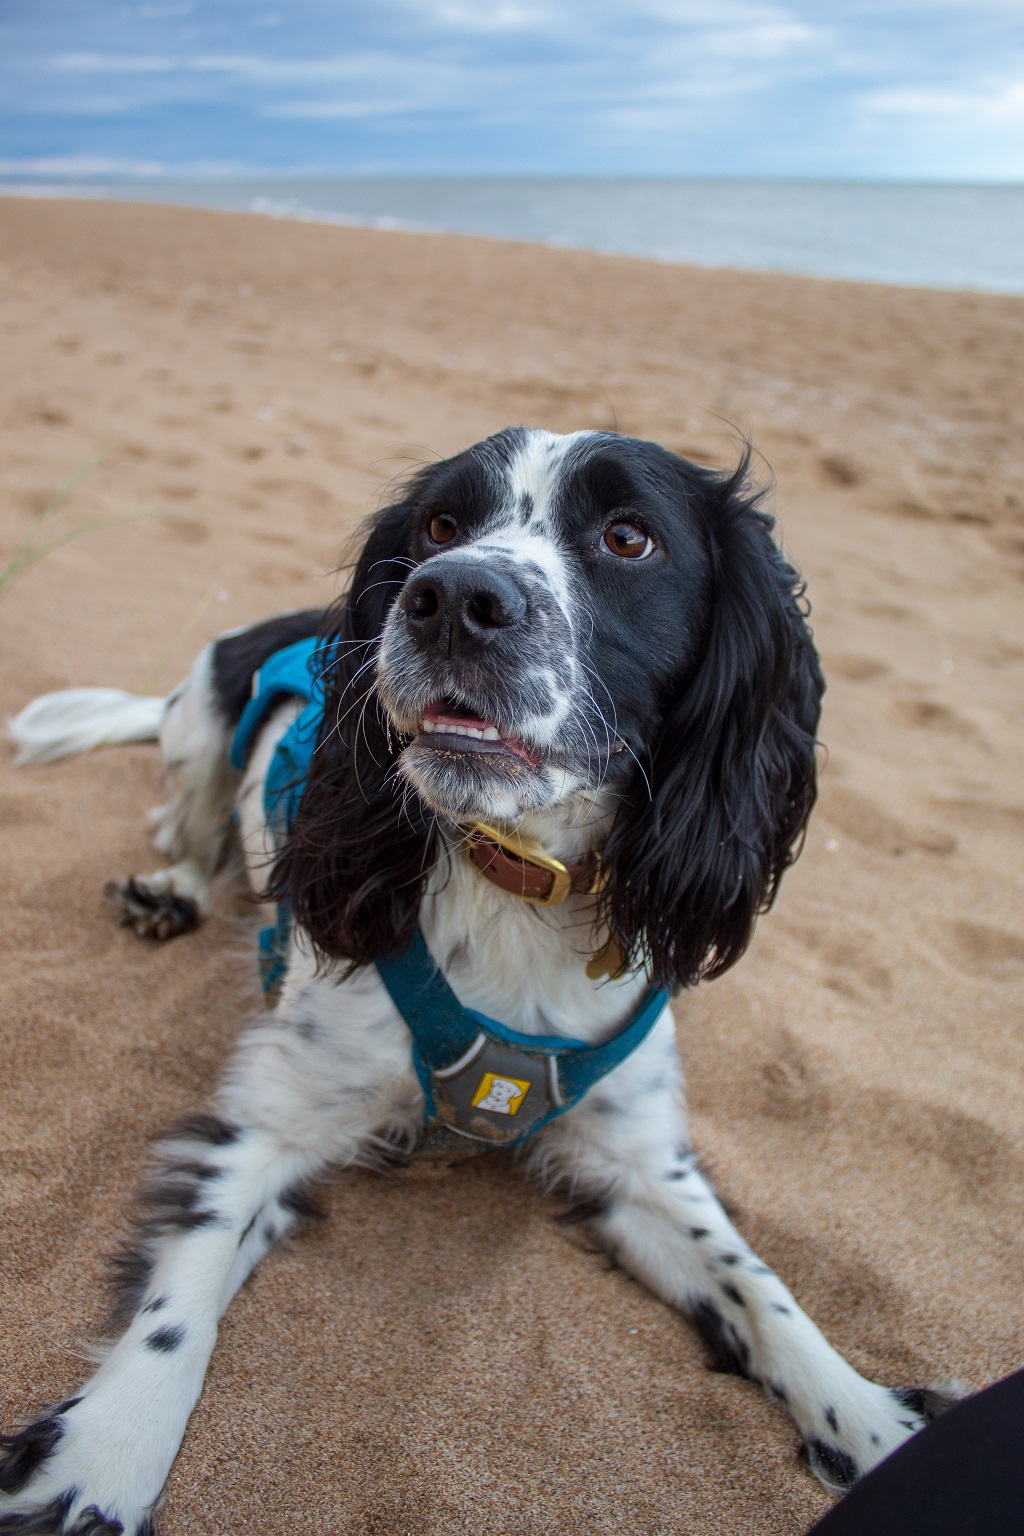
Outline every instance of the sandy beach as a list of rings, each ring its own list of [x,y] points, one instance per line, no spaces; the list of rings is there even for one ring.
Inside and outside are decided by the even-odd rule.
[[[140,205],[0,199],[0,568],[56,490],[88,469],[52,522],[55,533],[98,518],[150,514],[62,547],[0,598],[0,716],[46,690],[94,683],[165,694],[212,635],[281,609],[327,601],[345,578],[333,574],[358,524],[404,472],[510,424],[615,428],[719,465],[736,457],[735,424],[763,453],[787,551],[806,576],[828,682],[821,795],[803,856],[736,970],[676,1002],[696,1145],[743,1233],[857,1369],[897,1386],[954,1377],[973,1390],[1024,1363],[1020,1294],[1024,943],[1024,299],[704,270],[487,240],[353,229]],[[165,1536],[484,1536],[798,1536],[829,1502],[797,1460],[795,1428],[753,1385],[707,1371],[699,1337],[554,1217],[560,1208],[496,1153],[439,1180],[355,1173],[325,1190],[326,1222],[267,1261],[232,1306],[163,1506]],[[106,879],[153,866],[144,817],[160,794],[157,750],[136,746],[27,772],[1,746],[0,1143],[4,1238],[0,1255],[0,1425],[74,1389],[85,1372],[82,1344],[102,1320],[103,1257],[123,1230],[149,1137],[210,1092],[241,1021],[258,1007],[251,914],[230,891],[200,933],[157,949],[116,926],[100,895]]]

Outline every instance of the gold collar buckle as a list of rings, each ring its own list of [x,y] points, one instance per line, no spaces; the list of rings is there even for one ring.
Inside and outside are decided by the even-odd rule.
[[[500,847],[508,854],[524,863],[538,867],[552,875],[552,886],[545,895],[533,896],[524,894],[519,898],[530,904],[545,907],[559,905],[565,901],[573,889],[573,877],[568,867],[560,861],[546,854],[535,841],[523,838],[518,832],[504,833],[492,825],[481,822],[474,822],[472,830]]]

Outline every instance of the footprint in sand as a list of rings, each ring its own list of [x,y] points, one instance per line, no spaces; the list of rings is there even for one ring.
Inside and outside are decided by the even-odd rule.
[[[1008,1178],[1018,1183],[1020,1158],[1015,1153],[1010,1138],[988,1122],[957,1107],[926,1102],[911,1093],[878,1093],[875,1102],[875,1110],[880,1121],[875,1134],[880,1143],[902,1144],[917,1153],[927,1153],[939,1158],[951,1171],[968,1182],[972,1195],[985,1186],[1002,1186]]]
[[[969,798],[944,798],[936,797],[930,802],[934,810],[956,824],[981,833],[1003,838],[1024,839],[1024,808]]]
[[[161,525],[167,536],[182,544],[193,545],[205,542],[209,536],[209,530],[205,523],[195,518],[172,515],[168,515]]]
[[[895,700],[892,707],[894,713],[901,722],[909,726],[967,738],[977,736],[977,731],[973,724],[947,705],[939,701],[920,696]]]
[[[293,536],[264,531],[254,531],[249,536],[253,542],[276,547],[290,547],[296,545],[298,540]]]
[[[857,610],[866,617],[894,622],[904,622],[912,620],[917,617],[913,610],[899,604],[875,600],[857,604]]]
[[[28,825],[44,823],[46,819],[43,815],[38,805],[28,798],[9,794],[1,794],[0,799],[0,828],[16,829]]]
[[[992,924],[963,920],[943,924],[946,941],[942,946],[944,954],[957,966],[973,975],[1004,979],[1015,974],[1024,964],[1024,935],[1004,929]]]
[[[828,1086],[813,1066],[804,1047],[788,1029],[782,1029],[771,1060],[761,1070],[762,1103],[768,1113],[779,1118],[819,1120],[827,1114],[831,1102]]]
[[[30,402],[25,408],[25,417],[28,422],[54,427],[64,427],[69,425],[71,421],[70,414],[62,407],[53,402]]]
[[[936,828],[910,826],[890,814],[873,801],[844,786],[832,784],[828,787],[821,801],[820,817],[859,845],[892,856],[902,856],[916,850],[938,856],[949,856],[957,849],[957,839],[951,834]]]
[[[830,483],[846,488],[851,488],[860,484],[864,478],[862,469],[853,459],[846,455],[838,453],[824,454],[819,460],[819,468],[824,476]]]
[[[891,668],[885,663],[870,657],[851,654],[841,655],[830,654],[823,658],[826,676],[839,677],[847,681],[858,682],[872,681],[890,674]]]
[[[873,936],[845,925],[841,930],[831,931],[826,927],[806,924],[789,925],[793,936],[825,967],[824,982],[829,989],[854,1001],[874,1002],[892,993],[892,975],[888,967],[880,962]]]

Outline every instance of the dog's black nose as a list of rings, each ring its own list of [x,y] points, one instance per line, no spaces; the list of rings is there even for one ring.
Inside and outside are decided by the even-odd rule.
[[[478,561],[455,560],[449,559],[430,562],[405,585],[399,599],[399,605],[416,640],[425,648],[444,643],[451,652],[474,649],[487,643],[499,633],[522,623],[527,611],[526,595],[509,575],[486,567]]]

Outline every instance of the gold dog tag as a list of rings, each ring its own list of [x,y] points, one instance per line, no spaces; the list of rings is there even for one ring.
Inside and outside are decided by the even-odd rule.
[[[591,957],[586,966],[586,974],[590,980],[599,981],[605,978],[614,979],[621,974],[625,967],[626,959],[616,935],[612,932],[605,944]]]

